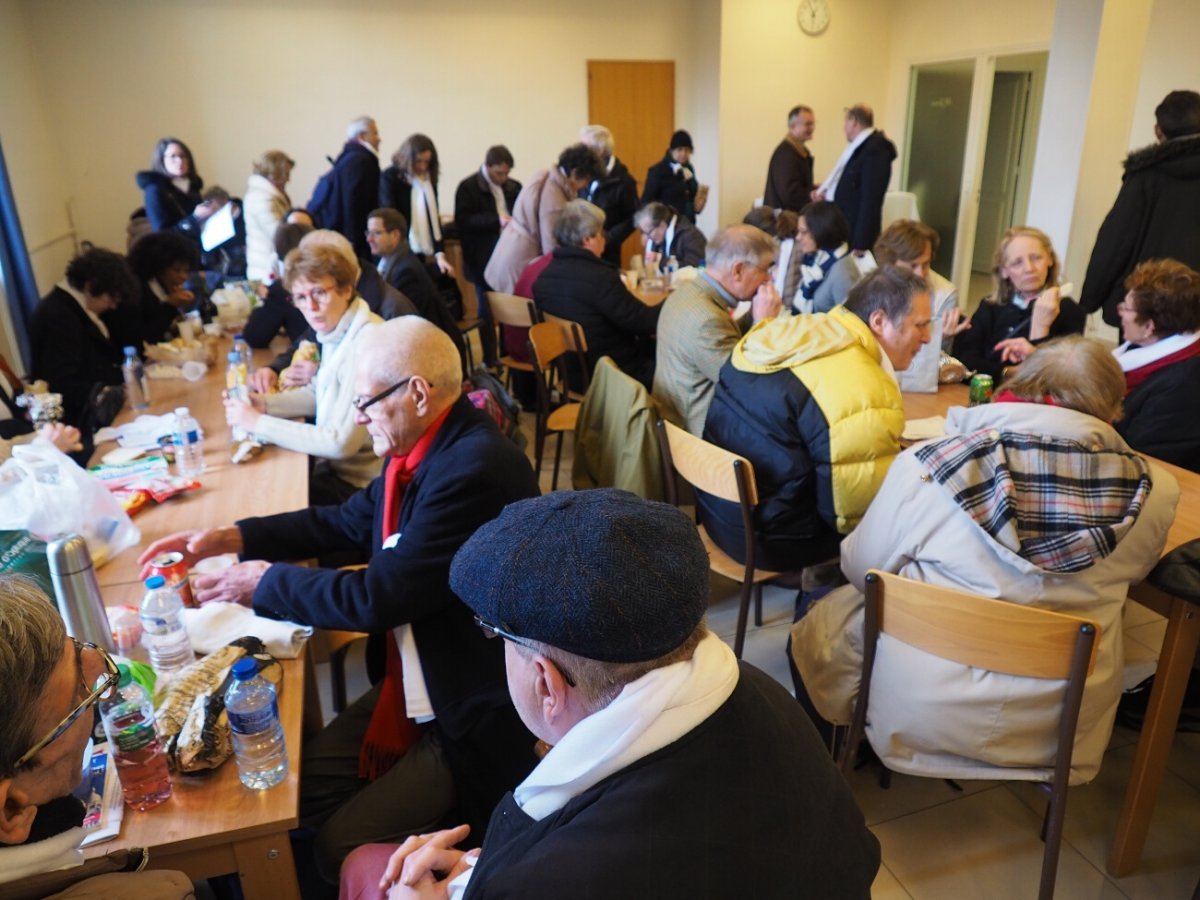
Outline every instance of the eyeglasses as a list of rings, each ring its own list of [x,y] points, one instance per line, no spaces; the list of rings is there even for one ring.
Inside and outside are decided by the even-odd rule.
[[[328,306],[331,300],[331,289],[319,287],[314,287],[307,295],[301,294],[292,294],[292,301],[293,305],[300,308],[316,306],[322,308]]]
[[[487,638],[503,638],[538,653],[542,653],[541,649],[529,641],[520,637],[501,627],[485,621],[480,616],[474,615],[474,622],[484,633]],[[576,680],[564,666],[556,660],[551,659],[568,685],[573,688],[577,686]]]
[[[358,413],[364,413],[370,407],[405,387],[415,376],[408,376],[377,394],[367,399],[354,399],[353,404]]]
[[[378,238],[390,233],[389,230],[377,230],[368,228],[363,234],[368,238]]]
[[[75,648],[76,662],[80,672],[81,685],[86,695],[76,708],[64,718],[60,724],[16,761],[15,768],[23,767],[54,741],[63,735],[88,710],[101,699],[107,699],[119,682],[120,674],[116,663],[108,653],[94,644],[72,638]],[[107,673],[90,689],[85,680],[82,655],[85,649],[100,653]]]
[[[1121,301],[1115,306],[1117,313],[1123,312],[1136,314],[1137,310],[1131,305],[1125,301]]]

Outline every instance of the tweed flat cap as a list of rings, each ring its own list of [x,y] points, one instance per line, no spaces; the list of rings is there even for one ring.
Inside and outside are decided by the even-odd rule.
[[[581,656],[605,662],[638,662],[656,659],[681,645],[703,617],[708,601],[708,558],[694,525],[679,509],[614,489],[558,492],[508,505],[498,518],[480,527],[455,555],[450,572],[451,589],[482,619],[519,637],[534,640]]]

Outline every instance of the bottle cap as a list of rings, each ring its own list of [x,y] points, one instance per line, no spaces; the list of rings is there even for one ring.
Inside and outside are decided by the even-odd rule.
[[[153,575],[147,579],[144,583],[147,588],[151,590],[163,587],[165,584],[165,577],[161,575]]]
[[[135,356],[137,352],[135,346],[124,346],[123,351],[125,356]]]
[[[190,410],[188,406],[182,406],[178,407],[174,411],[176,415],[183,416],[190,415]]]
[[[240,363],[241,357],[238,351],[234,350],[230,350],[227,355],[228,361],[232,363]]]
[[[253,657],[246,655],[237,661],[232,668],[232,673],[235,679],[239,681],[244,681],[254,678],[258,673],[258,666],[257,662]]]

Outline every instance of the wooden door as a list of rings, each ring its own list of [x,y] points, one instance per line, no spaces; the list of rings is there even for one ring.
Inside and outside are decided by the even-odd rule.
[[[627,167],[637,182],[640,195],[648,168],[663,157],[675,128],[674,61],[587,60],[588,91],[588,122],[605,126],[613,132],[616,154]],[[621,259],[625,262],[641,249],[641,236],[636,232],[624,243]]]

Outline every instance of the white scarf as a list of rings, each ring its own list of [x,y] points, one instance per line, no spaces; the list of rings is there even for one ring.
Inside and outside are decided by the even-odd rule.
[[[832,201],[844,170],[854,152],[869,136],[875,132],[875,128],[866,128],[857,135],[853,140],[849,142],[836,163],[834,168],[827,177],[821,187],[826,200]]]
[[[432,185],[427,176],[413,176],[412,183],[411,219],[409,233],[409,242],[413,252],[425,255],[434,255],[435,245],[442,239],[437,202]]]
[[[508,209],[502,188],[494,183],[491,179],[487,170],[487,165],[482,165],[480,171],[485,182],[488,186],[494,201],[498,218],[508,214]]]
[[[682,174],[685,181],[689,181],[693,179],[694,175],[693,171],[682,164],[671,160],[670,165],[673,174]]]
[[[1124,372],[1130,372],[1184,349],[1200,339],[1200,332],[1184,332],[1172,335],[1145,346],[1134,345],[1127,341],[1112,352]]]
[[[600,185],[600,178],[592,181],[589,187],[588,192],[587,200],[591,202]],[[615,165],[616,159],[615,155],[611,155],[608,159],[605,169],[605,175],[611,175]]]
[[[539,822],[600,781],[681,738],[710,717],[731,696],[739,677],[738,663],[729,647],[711,632],[698,645],[691,659],[652,671],[624,688],[613,702],[574,725],[514,791],[514,799],[526,814]]]
[[[28,844],[0,847],[0,858],[4,864],[0,872],[0,883],[6,883],[38,874],[80,866],[84,860],[79,846],[87,833],[80,827],[74,827],[46,839]]]

